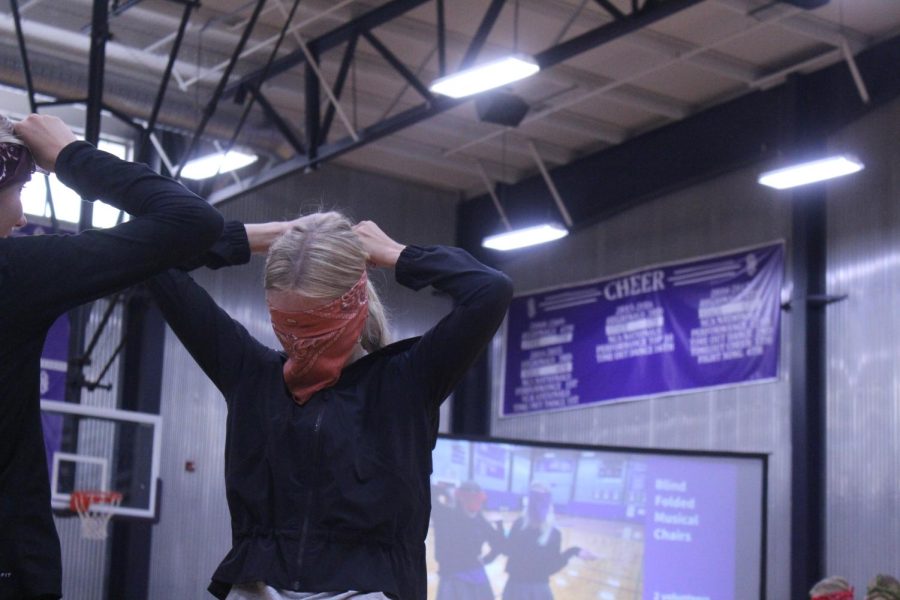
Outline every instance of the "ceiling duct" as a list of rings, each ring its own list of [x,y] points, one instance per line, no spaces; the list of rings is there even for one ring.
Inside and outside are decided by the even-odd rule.
[[[478,116],[481,121],[509,127],[516,127],[522,122],[530,107],[521,97],[509,92],[494,92],[489,94],[482,95],[476,98],[475,103]]]

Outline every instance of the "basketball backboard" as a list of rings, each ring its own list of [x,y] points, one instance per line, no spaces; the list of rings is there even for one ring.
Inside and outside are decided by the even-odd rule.
[[[162,418],[157,415],[47,400],[41,400],[41,406],[48,465],[51,483],[51,503],[53,508],[60,511],[70,511],[71,492],[81,490],[118,492],[122,494],[122,504],[105,508],[115,516],[148,519],[156,519],[157,509]]]

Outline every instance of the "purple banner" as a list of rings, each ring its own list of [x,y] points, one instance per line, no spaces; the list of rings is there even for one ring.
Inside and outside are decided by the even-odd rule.
[[[587,406],[605,402],[775,379],[778,375],[780,328],[780,303],[784,264],[784,247],[782,242],[721,255],[650,268],[590,283],[519,296],[512,301],[507,321],[504,389],[501,416],[509,416]]]

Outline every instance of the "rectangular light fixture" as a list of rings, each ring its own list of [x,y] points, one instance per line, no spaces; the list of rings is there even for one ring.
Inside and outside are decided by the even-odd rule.
[[[232,150],[226,154],[218,153],[191,160],[181,169],[181,176],[187,179],[200,180],[212,177],[220,173],[224,173],[244,167],[256,162],[257,156]]]
[[[514,82],[536,74],[541,69],[532,57],[516,54],[501,59],[475,66],[441,78],[434,81],[429,88],[432,92],[455,98],[461,98],[482,92]]]
[[[794,165],[763,173],[757,178],[760,184],[779,189],[786,189],[826,180],[854,173],[863,169],[864,165],[855,157],[844,155],[839,155]]]
[[[483,239],[482,246],[491,249],[506,251],[544,243],[565,237],[568,233],[567,228],[555,223],[549,223],[506,232],[490,236]]]

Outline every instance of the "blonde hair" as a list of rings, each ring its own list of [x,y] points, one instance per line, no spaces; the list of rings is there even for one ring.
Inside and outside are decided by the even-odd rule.
[[[24,145],[24,143],[15,133],[14,124],[10,119],[3,115],[0,115],[0,143],[7,143],[11,144]]]
[[[832,576],[821,580],[812,587],[809,592],[810,597],[827,595],[838,592],[851,590],[852,588],[847,580],[838,576]]]
[[[274,242],[270,248],[266,262],[264,285],[267,290],[290,291],[311,299],[331,300],[340,296],[355,285],[366,268],[367,255],[353,229],[350,220],[339,212],[330,211],[311,214],[297,221],[294,226]],[[387,314],[373,284],[370,280],[367,287],[368,299],[368,315],[360,344],[369,353],[390,344]]]

